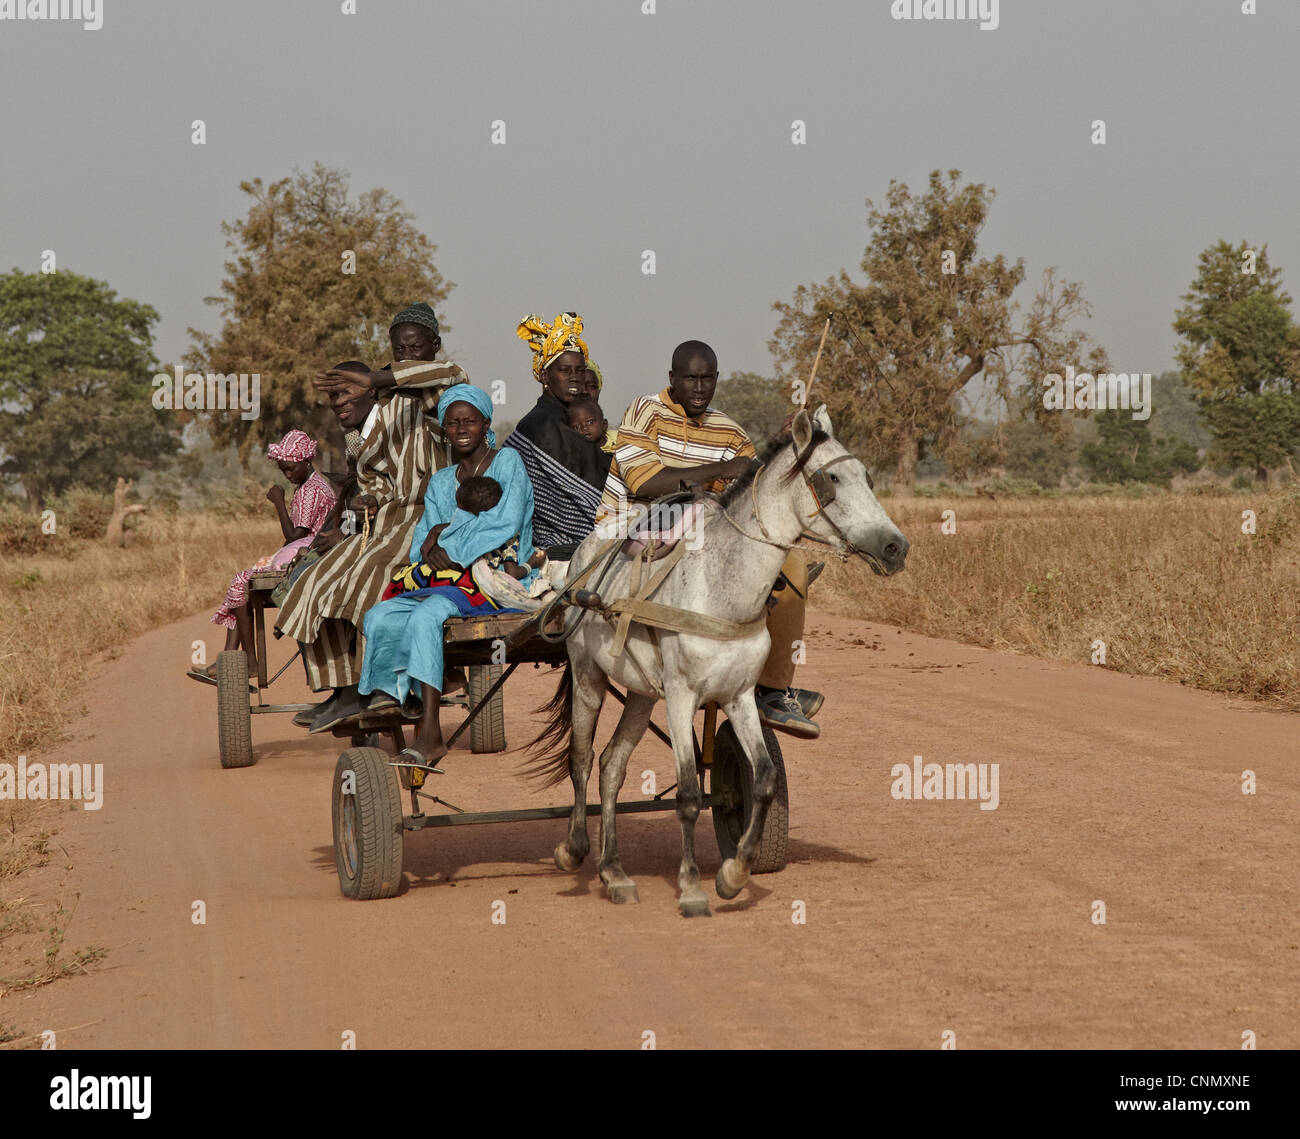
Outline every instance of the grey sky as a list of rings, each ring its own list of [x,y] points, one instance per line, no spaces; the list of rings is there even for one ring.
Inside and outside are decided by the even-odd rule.
[[[1090,326],[1120,371],[1160,371],[1172,363],[1172,315],[1203,248],[1218,238],[1267,243],[1292,292],[1300,295],[1298,2],[1259,0],[1259,15],[1241,15],[1239,0],[1001,0],[999,27],[891,20],[889,0],[658,0],[655,16],[642,15],[641,0],[358,0],[358,15],[342,15],[340,0],[105,0],[101,31],[55,22],[0,22],[1,268],[38,269],[41,252],[160,309],[157,352],[168,366],[187,348],[186,326],[216,328],[216,312],[201,301],[218,288],[225,254],[218,223],[244,213],[241,179],[273,180],[318,161],[350,170],[354,192],[380,184],[401,199],[439,248],[438,268],[457,285],[446,308],[448,350],[480,385],[509,381],[508,417],[520,416],[537,394],[515,324],[524,313],[577,309],[607,380],[606,412],[615,420],[635,394],[661,387],[674,344],[698,336],[716,347],[722,370],[770,371],[771,302],[845,267],[856,273],[866,238],[864,198],[883,199],[891,176],[920,189],[932,168],[956,168],[998,190],[981,252],[1025,257],[1031,285],[1049,264],[1082,283],[1095,312]],[[1092,119],[1106,119],[1108,145],[1090,145]],[[506,120],[508,144],[490,145],[491,120]],[[807,121],[808,145],[791,145],[791,120]],[[191,145],[190,122],[206,120],[208,145]],[[656,251],[657,275],[641,274],[641,250]]]

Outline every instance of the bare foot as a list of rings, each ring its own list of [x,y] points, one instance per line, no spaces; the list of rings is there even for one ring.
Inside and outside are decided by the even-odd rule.
[[[417,738],[412,747],[424,756],[428,765],[433,766],[448,753],[448,748],[441,738],[436,741],[427,741]]]

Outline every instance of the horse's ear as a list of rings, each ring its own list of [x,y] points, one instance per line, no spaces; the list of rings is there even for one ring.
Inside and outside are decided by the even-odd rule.
[[[812,418],[813,426],[822,430],[829,436],[834,437],[834,430],[828,412],[827,405],[823,403],[817,409]]]
[[[792,436],[797,452],[802,453],[811,442],[813,431],[812,423],[806,408],[800,410],[793,419],[791,425]]]

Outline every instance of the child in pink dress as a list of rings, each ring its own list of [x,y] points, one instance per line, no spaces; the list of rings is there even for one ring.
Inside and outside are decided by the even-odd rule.
[[[276,509],[286,544],[274,553],[258,560],[253,567],[239,571],[233,578],[224,602],[210,620],[227,629],[225,650],[243,648],[248,655],[250,677],[258,675],[251,616],[247,600],[248,582],[255,573],[264,569],[281,569],[287,566],[299,551],[310,545],[336,504],[336,494],[329,481],[312,467],[317,447],[316,442],[302,430],[289,430],[280,442],[267,447],[267,456],[278,464],[283,475],[296,487],[286,508],[283,487],[271,486],[266,496]],[[215,663],[205,668],[190,669],[189,675],[200,680],[215,682]]]

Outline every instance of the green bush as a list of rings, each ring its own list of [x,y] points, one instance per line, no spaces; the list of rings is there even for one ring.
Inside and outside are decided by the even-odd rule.
[[[67,548],[70,541],[102,539],[112,512],[112,497],[85,489],[72,489],[49,501],[44,511],[38,514],[12,502],[0,503],[0,554],[17,555],[44,552]],[[53,525],[53,533],[44,533],[50,521]]]

